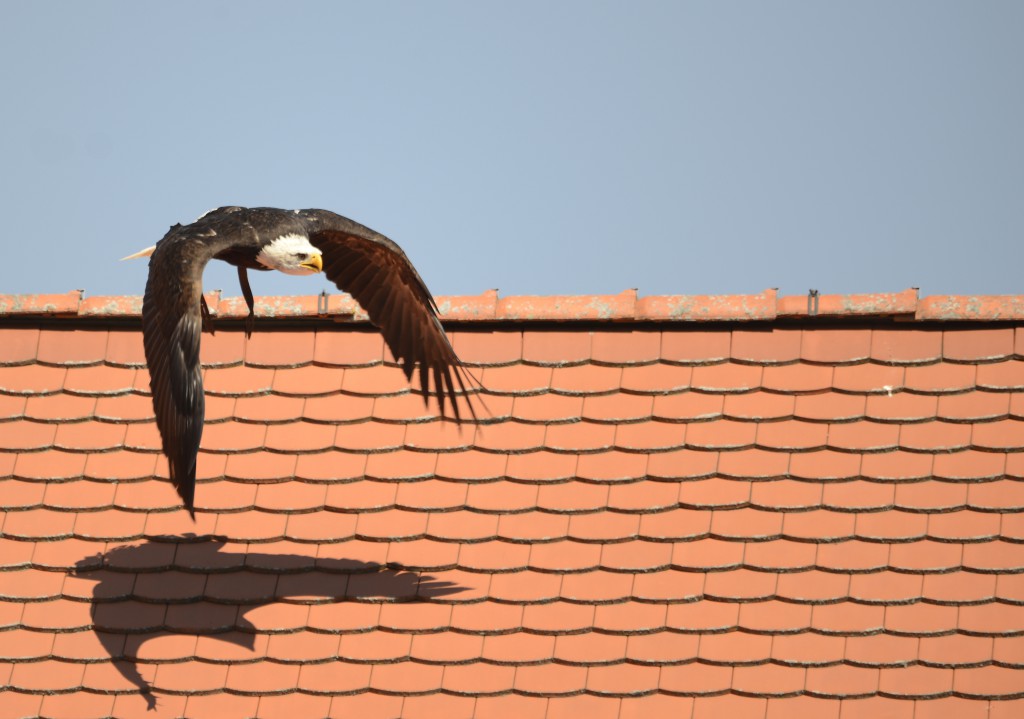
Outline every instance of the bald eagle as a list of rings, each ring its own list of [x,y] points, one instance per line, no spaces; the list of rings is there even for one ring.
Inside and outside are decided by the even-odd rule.
[[[156,245],[124,258],[151,257],[142,311],[144,350],[150,374],[155,415],[172,482],[194,520],[196,462],[204,423],[204,398],[200,362],[200,333],[209,322],[209,312],[202,294],[202,273],[209,260],[216,259],[235,265],[249,311],[245,333],[250,337],[254,319],[254,302],[246,270],[276,270],[296,276],[322,272],[343,291],[350,293],[382,332],[384,339],[409,381],[418,364],[418,381],[426,399],[435,394],[443,418],[448,400],[456,423],[462,421],[455,393],[465,391],[469,377],[446,336],[438,318],[438,308],[427,287],[401,248],[387,237],[340,215],[320,209],[290,210],[228,206],[212,210],[189,225],[174,225]],[[475,419],[473,404],[467,404]]]

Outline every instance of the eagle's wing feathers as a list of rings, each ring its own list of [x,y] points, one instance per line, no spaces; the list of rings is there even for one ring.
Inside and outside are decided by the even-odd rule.
[[[339,227],[326,227],[310,233],[310,241],[323,252],[323,271],[341,290],[350,293],[367,313],[371,321],[379,327],[388,346],[407,378],[411,379],[415,366],[419,365],[418,380],[426,401],[428,394],[436,395],[442,416],[449,401],[456,421],[462,420],[456,394],[466,392],[467,374],[451,345],[437,316],[437,305],[421,278],[402,250],[391,240],[344,218],[334,217],[345,222]],[[472,403],[467,402],[471,414],[477,418]]]
[[[201,310],[202,272],[207,262],[232,242],[230,238],[198,235],[187,228],[174,227],[158,244],[151,257],[142,313],[143,337],[157,426],[161,435],[163,450],[168,459],[170,478],[186,507],[194,518],[196,459],[203,429],[204,399],[199,353],[202,322]]]

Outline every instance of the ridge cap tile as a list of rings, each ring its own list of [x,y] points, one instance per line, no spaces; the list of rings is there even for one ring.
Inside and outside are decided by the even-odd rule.
[[[637,298],[637,289],[629,289],[617,295],[510,296],[500,297],[493,289],[476,296],[437,296],[442,318],[459,321],[528,320],[632,319],[692,322],[718,320],[774,320],[777,316],[803,318],[849,316],[903,316],[917,321],[938,320],[1010,321],[1024,319],[1024,297],[1013,295],[934,295],[918,298],[916,288],[893,293],[835,295],[823,294],[778,296],[774,288],[752,295],[654,295]],[[140,296],[100,296],[84,298],[81,289],[64,294],[0,295],[0,316],[45,315],[80,317],[138,317],[141,309]],[[255,302],[258,317],[319,317],[316,296],[260,297]],[[329,315],[338,315],[350,321],[365,322],[367,317],[347,293],[328,294]],[[243,317],[247,310],[239,297],[221,298],[219,293],[208,293],[211,309],[216,317]]]

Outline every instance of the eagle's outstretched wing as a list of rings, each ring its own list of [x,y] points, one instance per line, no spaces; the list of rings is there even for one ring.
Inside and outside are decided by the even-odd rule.
[[[411,379],[415,365],[419,366],[418,381],[426,399],[431,394],[436,396],[443,417],[446,403],[450,402],[455,421],[462,421],[457,395],[465,392],[469,376],[454,351],[437,316],[438,308],[425,284],[401,248],[391,240],[351,220],[326,211],[305,211],[313,220],[309,235],[311,243],[323,252],[323,271],[341,290],[350,293],[379,328],[395,359],[399,361],[407,379]],[[474,419],[476,415],[472,402],[466,403]]]
[[[200,361],[202,273],[208,261],[220,251],[233,244],[232,238],[218,235],[196,225],[173,227],[157,245],[151,256],[142,312],[143,338],[157,426],[162,439],[163,450],[168,459],[170,478],[186,507],[194,518],[196,460],[202,433],[205,407]]]

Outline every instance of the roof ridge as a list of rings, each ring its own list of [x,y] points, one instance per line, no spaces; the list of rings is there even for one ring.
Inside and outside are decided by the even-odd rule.
[[[755,294],[638,296],[636,288],[609,295],[523,295],[499,296],[497,289],[474,295],[450,295],[437,297],[442,319],[460,321],[630,321],[696,322],[715,321],[770,321],[779,318],[814,318],[894,316],[917,321],[1024,321],[1024,295],[933,295],[920,298],[916,287],[893,293],[845,294],[822,294],[812,289],[805,295],[779,295],[774,287]],[[84,297],[83,289],[61,294],[0,295],[0,316],[133,317],[141,315],[142,297],[129,295]],[[255,310],[262,317],[329,317],[359,322],[369,319],[348,293],[322,293],[318,295],[257,297]],[[244,318],[248,311],[241,296],[223,298],[218,290],[205,294],[212,315],[223,318]]]

